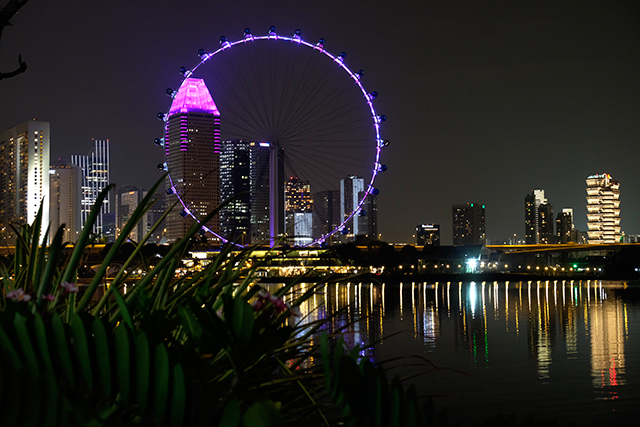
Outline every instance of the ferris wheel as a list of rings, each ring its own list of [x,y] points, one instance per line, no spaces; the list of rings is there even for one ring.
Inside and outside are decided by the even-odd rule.
[[[300,29],[290,36],[279,35],[272,26],[266,35],[253,35],[248,27],[241,38],[232,41],[223,36],[217,49],[208,52],[203,49],[198,50],[199,62],[191,68],[181,67],[183,78],[178,90],[166,89],[173,100],[171,109],[157,116],[165,122],[165,138],[156,138],[156,145],[165,147],[166,161],[157,167],[168,171],[168,195],[177,197],[182,209],[179,215],[199,221],[199,215],[188,190],[180,186],[184,178],[176,175],[175,157],[170,156],[170,135],[179,125],[170,126],[177,98],[182,100],[195,85],[203,86],[210,94],[204,102],[211,102],[208,112],[216,116],[218,125],[215,131],[218,154],[249,147],[248,168],[244,176],[250,184],[247,197],[252,198],[252,209],[241,204],[228,206],[226,211],[251,209],[250,220],[254,233],[251,243],[269,240],[271,244],[290,226],[286,215],[297,210],[308,213],[331,210],[331,221],[322,216],[322,223],[309,228],[299,246],[311,246],[333,241],[342,234],[358,234],[357,222],[367,215],[367,201],[380,192],[374,185],[377,175],[388,168],[380,162],[382,149],[390,143],[381,137],[381,125],[387,117],[377,113],[374,104],[377,92],[368,92],[363,85],[364,70],[353,71],[345,62],[346,52],[335,55],[326,49],[324,38],[312,43],[302,39]],[[284,200],[285,184],[298,191],[290,194],[305,200],[315,200],[314,196],[332,194],[332,203],[340,206],[300,205],[300,200]],[[201,233],[209,232],[222,241],[244,246],[245,241],[209,224],[202,224]],[[174,138],[174,144],[187,144]],[[222,162],[220,171],[229,166]],[[346,186],[349,200],[345,202]],[[222,172],[208,171],[214,175]]]

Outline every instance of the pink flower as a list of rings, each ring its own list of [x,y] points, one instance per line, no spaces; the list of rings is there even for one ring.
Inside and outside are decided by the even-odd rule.
[[[50,295],[43,295],[43,299],[47,301],[53,301],[55,300],[55,296],[48,294]]]
[[[266,291],[262,290],[256,294],[257,298],[252,304],[254,311],[259,312],[265,309],[268,305],[273,305],[276,314],[288,313],[288,316],[301,317],[300,312],[298,308],[292,309],[290,305],[281,299],[273,295]]]
[[[6,296],[6,298],[16,301],[23,301],[27,302],[31,299],[30,295],[25,293],[23,289],[17,289],[17,290],[9,292]]]
[[[76,284],[74,283],[64,282],[64,280],[61,284],[62,287],[66,293],[76,293],[78,292],[78,288]]]

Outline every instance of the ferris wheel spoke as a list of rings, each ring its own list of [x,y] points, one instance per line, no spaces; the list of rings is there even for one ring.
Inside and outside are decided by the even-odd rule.
[[[233,115],[240,117],[247,117],[251,119],[244,122],[255,123],[258,127],[258,123],[263,121],[257,119],[256,116],[260,116],[258,111],[252,111],[247,107],[253,104],[245,103],[237,103],[234,105],[239,105],[242,109],[244,113],[240,113],[228,103],[223,100],[228,98],[235,99],[242,99],[242,94],[234,90],[235,85],[228,84],[228,81],[222,80],[221,76],[225,74],[217,66],[217,72],[212,74],[213,78],[215,78],[218,84],[216,90],[219,94],[222,90],[231,96],[227,96],[219,97],[218,103]],[[246,84],[242,84],[241,87],[244,91],[245,95],[250,96],[250,92],[248,89]],[[234,72],[237,72],[237,63],[234,68]],[[258,129],[257,127],[253,127],[253,129]]]
[[[288,134],[295,134],[301,131],[307,130],[317,126],[323,123],[331,122],[332,120],[339,119],[346,114],[356,111],[356,107],[354,101],[350,103],[334,107],[330,110],[327,110],[328,105],[318,105],[308,109],[310,110],[304,116],[300,118],[296,125],[288,129]],[[323,114],[318,116],[317,111],[327,111]],[[314,114],[314,109],[316,113]]]
[[[346,175],[354,174],[354,172],[362,170],[363,168],[362,158],[352,154],[351,156],[342,154],[338,156],[336,155],[326,155],[315,154],[312,156],[304,153],[292,152],[291,151],[287,154],[300,160],[305,159],[314,164],[322,165],[323,168],[331,165],[336,171],[340,170],[341,174]],[[340,165],[345,167],[341,169],[335,168],[335,165]]]
[[[352,132],[355,130],[364,129],[368,128],[361,122],[359,126],[355,126],[357,122],[353,122],[351,123],[342,123],[331,126],[328,126],[322,129],[310,129],[306,131],[302,131],[295,134],[283,136],[283,140],[288,141],[297,141],[312,140],[318,138],[323,138],[334,135],[338,135],[343,136],[345,132],[349,131]]]
[[[297,111],[299,108],[298,102],[303,102],[302,98],[293,96],[300,91],[304,84],[308,83],[311,75],[310,71],[315,64],[317,64],[317,60],[318,56],[308,55],[308,58],[306,62],[302,74],[298,80],[291,96],[288,91],[283,95],[282,100],[283,104],[286,101],[287,106],[280,117],[276,129],[276,133],[280,135],[281,129],[285,128],[289,117],[292,113],[292,111]],[[289,88],[293,79],[287,79],[287,87]],[[311,65],[313,60],[313,65]]]
[[[329,83],[330,79],[331,73],[325,71],[315,83],[308,93],[304,93],[304,87],[299,91],[294,94],[294,98],[299,99],[299,107],[294,109],[293,113],[284,121],[282,126],[285,130],[289,128],[300,120],[305,120],[308,115],[313,113],[313,111],[309,111],[312,104],[322,93],[323,89],[325,89]],[[311,78],[311,74],[309,74],[306,78],[307,79]]]

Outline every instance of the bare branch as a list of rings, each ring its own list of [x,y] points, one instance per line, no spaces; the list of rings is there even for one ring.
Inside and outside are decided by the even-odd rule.
[[[10,19],[29,1],[27,0],[9,0],[5,6],[0,8],[0,39],[1,39],[4,28],[11,25]],[[26,63],[22,59],[20,54],[18,60],[18,67],[13,71],[5,73],[0,72],[0,80],[13,77],[26,71],[27,67]]]

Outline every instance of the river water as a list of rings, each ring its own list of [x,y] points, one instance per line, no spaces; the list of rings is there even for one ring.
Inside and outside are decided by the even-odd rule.
[[[415,385],[419,395],[434,397],[437,409],[445,409],[451,421],[467,425],[480,424],[491,416],[515,414],[520,422],[533,415],[536,420],[553,420],[563,424],[575,421],[579,425],[606,425],[616,422],[620,425],[636,425],[640,411],[640,284],[602,281],[531,281],[527,282],[406,282],[399,284],[355,283],[321,286],[316,294],[300,308],[309,321],[326,317],[330,313],[340,313],[331,322],[333,329],[345,326],[348,345],[378,343],[366,353],[379,362],[401,356],[389,373],[411,378],[404,383]],[[313,285],[301,284],[301,291]]]

